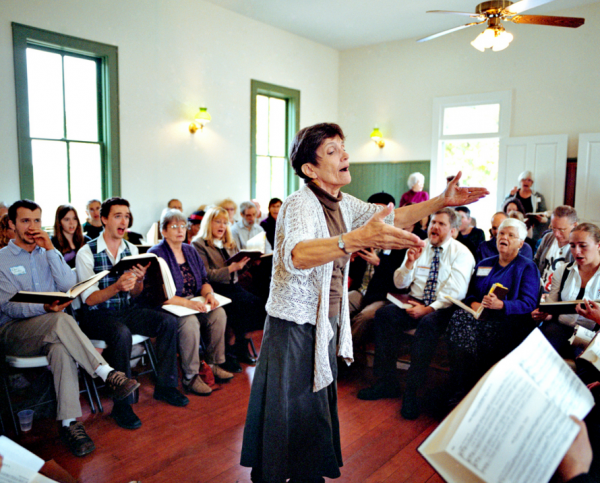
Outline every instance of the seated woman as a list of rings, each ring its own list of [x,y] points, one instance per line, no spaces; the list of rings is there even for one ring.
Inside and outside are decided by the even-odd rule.
[[[429,200],[429,196],[427,192],[423,191],[425,179],[424,175],[418,172],[416,172],[409,175],[407,183],[409,190],[402,195],[399,206],[402,207],[410,203],[415,204]]]
[[[187,220],[178,209],[166,209],[161,218],[160,225],[163,238],[158,244],[149,249],[149,252],[165,259],[170,269],[176,288],[176,295],[165,303],[186,307],[201,312],[199,313],[178,318],[178,341],[182,367],[184,388],[189,392],[203,396],[209,395],[213,390],[199,377],[200,364],[199,353],[201,329],[206,343],[207,363],[211,368],[217,381],[228,381],[234,376],[218,365],[225,363],[225,344],[226,314],[222,307],[215,308],[218,304],[208,278],[204,264],[196,251],[189,245],[184,243],[187,229]],[[209,313],[204,302],[189,300],[200,295],[203,296],[213,309]]]
[[[225,198],[218,206],[225,209],[227,211],[228,215],[229,224],[230,226],[234,224],[236,220],[235,217],[237,209],[237,205],[234,201],[229,198]]]
[[[267,218],[262,221],[259,225],[266,231],[266,237],[271,247],[274,249],[274,242],[276,223],[277,217],[282,204],[282,200],[278,198],[273,198],[269,201],[268,210],[268,214]]]
[[[232,303],[224,306],[229,326],[235,335],[235,345],[232,350],[238,361],[254,365],[256,361],[250,354],[248,348],[249,341],[246,337],[246,333],[263,328],[266,316],[265,309],[259,298],[242,288],[238,283],[238,272],[245,267],[250,258],[244,258],[236,263],[226,264],[227,260],[240,251],[232,238],[229,226],[229,216],[226,209],[219,207],[213,207],[208,209],[202,221],[199,234],[194,240],[192,244],[198,252],[208,272],[208,279],[216,292],[231,299]],[[236,372],[240,372],[241,368],[235,359],[230,357],[227,368]]]
[[[90,237],[84,235],[76,210],[72,205],[67,204],[58,206],[56,213],[54,227],[54,235],[51,239],[52,245],[62,253],[65,260],[71,268],[75,268],[75,259],[78,250],[89,241],[91,241]]]
[[[97,238],[103,230],[103,226],[101,220],[100,213],[101,205],[101,201],[97,199],[93,199],[87,202],[86,209],[86,213],[88,217],[86,222],[83,226],[83,232],[92,239]]]
[[[8,214],[6,213],[0,217],[0,249],[8,245],[9,241],[17,236],[14,231],[11,227],[10,228]]]
[[[499,227],[497,239],[498,256],[485,259],[476,265],[467,296],[463,302],[474,310],[478,310],[481,305],[490,312],[486,320],[477,320],[469,313],[462,309],[456,310],[451,319],[448,328],[450,347],[451,379],[459,396],[464,395],[490,367],[517,346],[534,327],[529,314],[537,305],[540,280],[539,271],[533,261],[518,254],[526,236],[526,227],[521,221],[509,218],[503,221]],[[491,287],[497,282],[509,290],[503,301],[493,294],[488,296]]]
[[[600,227],[590,223],[583,223],[573,228],[569,237],[570,249],[574,259],[574,263],[566,264],[560,264],[552,276],[552,283],[550,292],[546,298],[546,302],[554,302],[586,299],[591,300],[597,300],[600,289]],[[567,340],[572,336],[575,325],[579,325],[592,330],[597,330],[598,326],[595,314],[595,305],[588,303],[585,309],[577,308],[578,314],[562,315],[558,316],[558,321],[550,315],[546,315],[541,330],[552,345],[563,357],[573,357],[573,353]],[[537,308],[533,315],[540,313]]]

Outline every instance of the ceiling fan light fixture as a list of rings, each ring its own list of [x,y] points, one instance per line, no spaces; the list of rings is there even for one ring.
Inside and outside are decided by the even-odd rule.
[[[495,25],[485,29],[478,37],[471,42],[471,45],[478,50],[482,52],[490,48],[494,51],[500,51],[505,49],[513,39],[513,35],[508,32],[500,25]]]

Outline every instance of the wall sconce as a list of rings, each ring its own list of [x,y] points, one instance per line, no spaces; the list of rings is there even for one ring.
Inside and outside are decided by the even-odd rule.
[[[201,107],[195,117],[194,121],[189,125],[189,130],[191,134],[195,133],[198,129],[202,130],[205,125],[211,121],[211,116],[205,107]]]
[[[378,127],[375,127],[370,136],[372,140],[376,143],[379,148],[383,148],[385,145],[385,143],[382,138],[382,135]]]

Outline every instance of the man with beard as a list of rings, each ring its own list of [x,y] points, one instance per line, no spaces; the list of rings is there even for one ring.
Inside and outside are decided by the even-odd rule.
[[[250,201],[245,201],[240,206],[241,219],[234,224],[231,229],[231,233],[237,245],[240,250],[246,249],[246,245],[249,239],[250,239],[262,232],[264,232],[263,228],[257,223],[256,219],[258,211],[254,203]],[[267,254],[272,253],[272,248],[267,240],[265,252]]]

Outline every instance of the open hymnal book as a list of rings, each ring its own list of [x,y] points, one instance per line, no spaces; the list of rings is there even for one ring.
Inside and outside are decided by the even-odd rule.
[[[413,305],[409,303],[410,297],[408,294],[393,293],[391,292],[386,295],[387,300],[393,303],[399,307],[403,309],[409,309],[413,307]]]
[[[583,420],[594,404],[592,394],[555,351],[537,328],[516,349],[490,369],[462,401],[444,420],[419,448],[421,454],[448,483],[498,483],[502,482],[521,483],[548,482],[579,431],[579,427],[570,419],[569,414]]]
[[[265,254],[266,248],[266,232],[261,232],[248,240],[246,244],[246,248],[241,250],[235,255],[230,258],[226,261],[227,265],[237,262],[245,258],[249,258],[253,260],[268,256],[272,256],[272,254]]]
[[[171,304],[167,304],[162,306],[163,309],[179,317],[200,313],[199,311],[185,307]],[[226,305],[232,302],[232,300],[226,297],[222,296],[218,294],[213,294],[219,303],[219,307]],[[193,301],[199,301],[205,304],[205,297],[200,296],[190,299]],[[212,310],[211,304],[207,304],[208,313]]]
[[[586,328],[577,325],[572,337],[569,340],[572,346],[581,351],[579,357],[588,361],[593,364],[596,368],[600,370],[600,340],[598,337],[599,332],[595,332]]]
[[[157,244],[159,240],[159,226],[158,222],[154,222],[151,226],[149,230],[146,235],[146,243],[151,246],[153,246]]]
[[[542,312],[554,315],[561,315],[576,314],[576,308],[579,304],[581,308],[585,309],[585,300],[574,300],[572,301],[545,302],[539,303],[539,310]],[[600,303],[600,300],[595,300],[596,303]]]
[[[58,300],[62,304],[76,299],[79,295],[90,287],[94,285],[100,280],[110,273],[107,269],[84,281],[77,283],[66,292],[43,292],[21,291],[17,292],[10,300],[12,302],[50,304]]]
[[[476,320],[484,320],[488,316],[491,309],[484,308],[481,304],[478,310],[474,310],[462,302],[450,296],[445,296],[445,298],[449,300],[453,303],[472,315]],[[507,288],[498,283],[494,283],[488,293],[489,294],[495,294],[498,299],[503,300],[508,292]]]
[[[2,463],[0,469],[0,483],[46,483],[54,481],[38,473],[44,464],[43,460],[5,436],[0,436],[0,456],[2,456]]]

